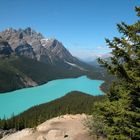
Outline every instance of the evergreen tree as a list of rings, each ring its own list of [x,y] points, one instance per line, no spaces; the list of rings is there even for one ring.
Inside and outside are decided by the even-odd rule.
[[[106,41],[109,47],[112,48],[112,53],[111,60],[107,61],[99,58],[99,63],[108,70],[108,72],[116,76],[118,80],[112,84],[109,91],[106,95],[105,102],[99,103],[94,106],[94,110],[93,117],[91,121],[89,126],[92,133],[96,133],[97,135],[101,135],[106,136],[108,140],[140,140],[140,22],[139,20],[132,25],[128,25],[123,22],[117,25],[119,32],[123,35],[120,38],[116,37],[111,41],[107,38]],[[140,7],[136,7],[136,11],[139,18],[140,16]]]

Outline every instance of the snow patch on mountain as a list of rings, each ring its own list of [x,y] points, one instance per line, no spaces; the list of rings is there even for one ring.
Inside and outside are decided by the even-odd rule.
[[[66,63],[70,65],[79,69],[83,71],[88,71],[82,67],[77,65],[78,64],[71,63],[65,60],[65,64]]]

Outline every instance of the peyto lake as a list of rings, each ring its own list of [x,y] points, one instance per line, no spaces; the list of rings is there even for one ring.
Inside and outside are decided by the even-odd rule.
[[[54,80],[40,86],[28,88],[26,88],[10,92],[4,93],[5,94],[0,94],[0,118],[7,117],[11,117],[12,114],[16,115],[35,105],[48,102],[60,97],[64,96],[67,93],[73,91],[79,91],[90,94],[91,95],[102,95],[103,93],[100,89],[100,85],[105,81],[97,80],[93,80],[89,79],[85,76],[82,76],[78,78],[73,78]]]

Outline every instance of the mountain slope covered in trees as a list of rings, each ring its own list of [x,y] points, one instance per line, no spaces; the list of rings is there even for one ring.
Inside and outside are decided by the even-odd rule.
[[[79,92],[75,91],[70,93],[60,98],[53,101],[36,106],[33,107],[22,113],[7,120],[4,120],[6,119],[0,121],[0,128],[6,130],[13,128],[15,128],[18,130],[23,129],[29,127],[34,127],[48,119],[58,116],[66,114],[79,114],[83,113],[90,114],[92,113],[92,109],[93,103],[104,100],[104,96],[93,96]]]
[[[64,78],[75,77],[77,77],[86,74],[86,72],[78,69],[69,70],[66,68],[59,67],[57,66],[53,66],[49,64],[46,64],[42,62],[22,56],[14,56],[16,55],[5,58],[0,58],[0,92],[4,92],[26,87],[39,85],[47,82],[51,80]]]

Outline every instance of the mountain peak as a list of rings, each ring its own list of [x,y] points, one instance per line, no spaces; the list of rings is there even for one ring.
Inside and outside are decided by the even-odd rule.
[[[8,35],[9,34],[10,35],[17,34],[21,34],[21,33],[25,36],[30,36],[35,35],[41,37],[39,38],[44,38],[42,34],[38,32],[37,32],[33,29],[30,27],[28,27],[24,29],[20,28],[16,29],[9,27],[11,28],[8,28],[1,32],[0,34],[5,35],[3,34]]]
[[[55,38],[44,38],[42,39],[41,40],[41,44],[45,47],[53,46],[53,47],[57,46],[55,45],[59,43],[63,44]]]
[[[79,62],[79,60],[72,56],[70,52],[66,49],[62,43],[55,38],[44,38],[42,34],[37,32],[30,27],[26,27],[28,28],[22,29],[21,28],[17,29],[9,28],[2,32],[0,32],[0,37],[1,35],[2,39],[6,41],[15,53],[15,54],[20,55],[34,59],[36,59],[39,61],[50,64],[62,66],[69,67],[81,64],[81,62]]]
[[[11,46],[14,51],[16,47],[19,46],[20,42],[24,40],[25,41],[29,44],[30,44],[36,41],[41,41],[39,40],[44,38],[42,34],[37,32],[31,28],[29,27],[28,27],[24,29],[19,28],[19,29],[8,28],[5,30],[1,32],[0,31],[0,35],[4,40],[8,41],[8,42]]]

